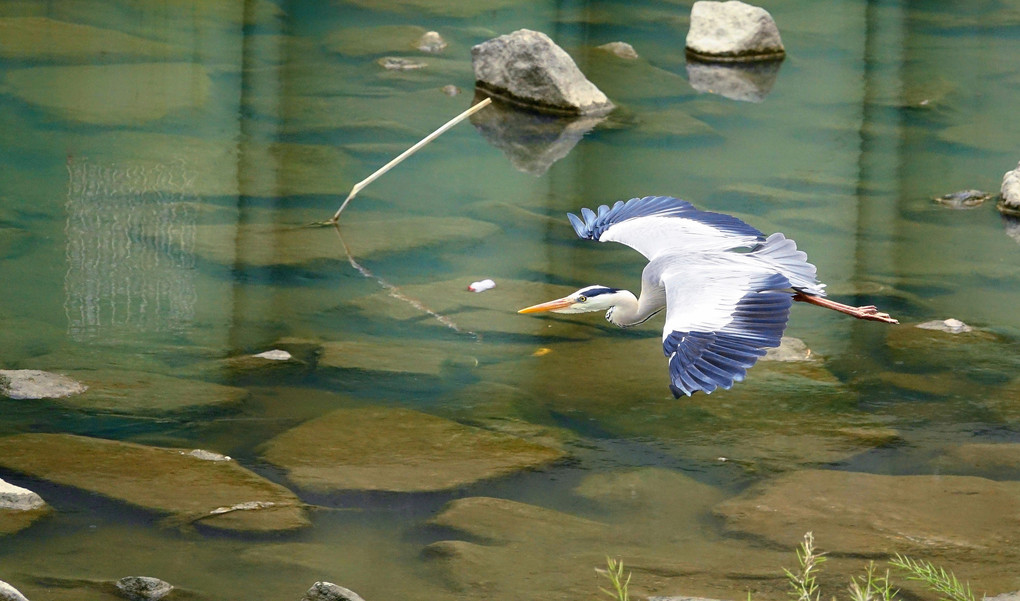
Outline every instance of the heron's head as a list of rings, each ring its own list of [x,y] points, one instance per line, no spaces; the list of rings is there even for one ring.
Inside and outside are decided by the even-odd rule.
[[[566,314],[573,314],[607,310],[627,300],[634,301],[634,295],[628,291],[608,287],[600,285],[594,285],[580,289],[573,293],[562,298],[531,306],[517,311],[521,313],[551,312]]]

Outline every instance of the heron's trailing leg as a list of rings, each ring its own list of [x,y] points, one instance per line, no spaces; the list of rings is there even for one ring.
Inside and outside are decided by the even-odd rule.
[[[894,324],[899,324],[898,320],[892,318],[889,314],[878,311],[876,306],[872,305],[855,307],[834,301],[821,296],[806,294],[798,292],[793,297],[794,301],[804,302],[837,311],[860,319],[877,321]]]

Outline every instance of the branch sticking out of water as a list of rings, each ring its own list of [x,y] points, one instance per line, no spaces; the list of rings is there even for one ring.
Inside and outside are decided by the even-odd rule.
[[[426,145],[469,116],[491,104],[491,98],[486,98],[458,115],[405,151],[365,179],[356,184],[334,215],[327,223],[334,224],[338,222],[340,215],[356,194],[376,179],[387,172],[408,157]]]

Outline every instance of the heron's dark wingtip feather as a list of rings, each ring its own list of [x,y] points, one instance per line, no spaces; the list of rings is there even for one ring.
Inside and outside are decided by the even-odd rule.
[[[581,209],[582,219],[570,220],[580,238],[599,240],[602,234],[613,225],[629,220],[644,217],[675,217],[688,219],[706,224],[722,232],[742,236],[752,236],[764,241],[765,237],[762,232],[739,219],[730,215],[698,210],[690,202],[670,196],[647,196],[624,201],[618,201],[611,207],[604,205],[599,206],[596,211],[586,208]],[[579,229],[579,222],[583,224],[583,229]]]
[[[752,291],[737,303],[731,323],[717,331],[672,331],[663,341],[664,354],[669,358],[670,388],[676,396],[677,390],[689,396],[698,390],[709,393],[718,388],[730,389],[734,382],[743,380],[747,369],[753,366],[766,353],[765,348],[779,346],[793,300],[789,293],[777,291],[789,287],[789,280],[778,274],[772,274],[752,282]]]

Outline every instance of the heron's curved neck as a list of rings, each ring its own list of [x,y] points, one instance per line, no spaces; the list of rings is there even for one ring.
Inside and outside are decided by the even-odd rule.
[[[628,327],[642,323],[658,312],[658,308],[651,307],[647,308],[642,308],[634,294],[626,290],[619,290],[616,294],[614,299],[615,303],[606,313],[606,319],[615,325],[622,327]]]

